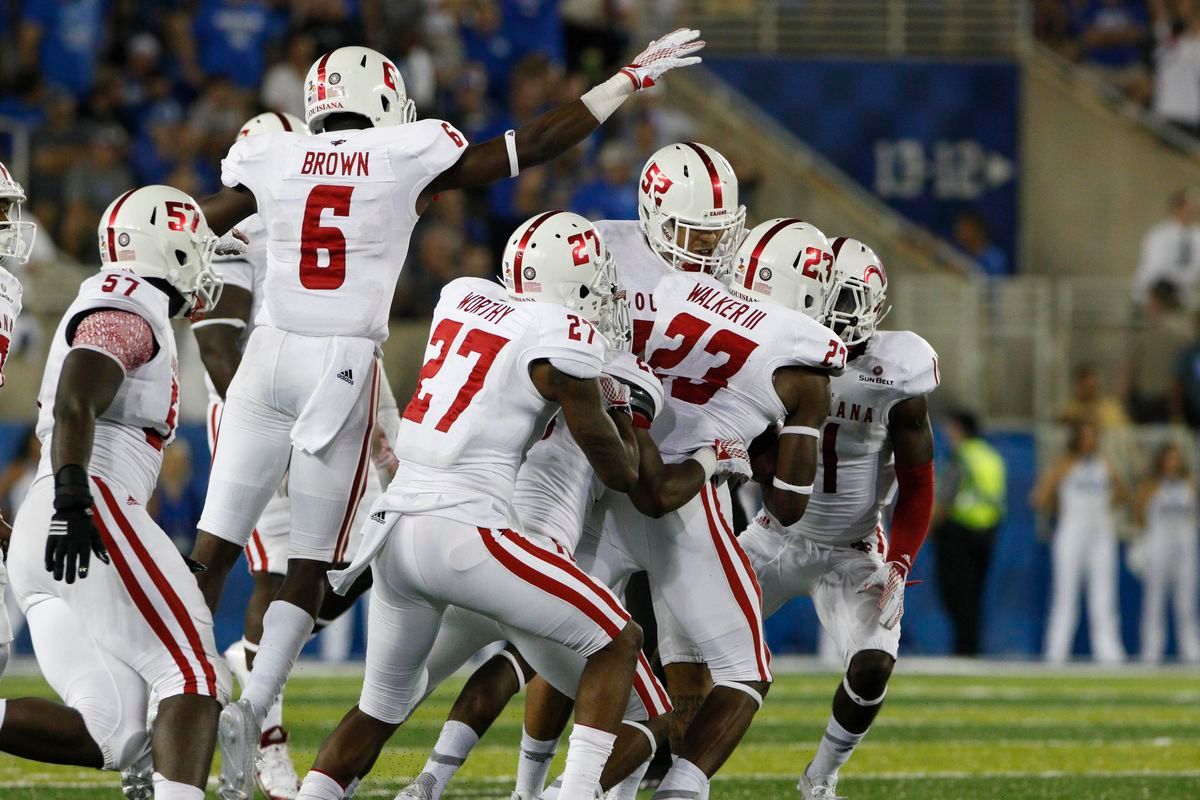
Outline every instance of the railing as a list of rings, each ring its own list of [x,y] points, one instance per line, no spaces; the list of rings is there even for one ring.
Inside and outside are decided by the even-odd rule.
[[[1012,57],[1029,41],[1030,19],[1026,0],[681,0],[669,21],[701,29],[712,52],[790,55],[908,56],[959,58]]]

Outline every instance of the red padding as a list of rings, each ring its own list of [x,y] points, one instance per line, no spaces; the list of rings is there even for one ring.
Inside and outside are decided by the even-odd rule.
[[[910,567],[927,535],[932,516],[934,499],[934,465],[931,461],[922,465],[896,469],[899,495],[892,521],[892,528],[888,549],[888,561],[905,561]]]

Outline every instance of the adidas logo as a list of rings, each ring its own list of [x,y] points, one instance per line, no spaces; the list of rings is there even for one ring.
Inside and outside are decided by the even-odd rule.
[[[131,506],[138,505],[138,501],[130,495],[127,498],[126,504]]]
[[[347,369],[337,374],[337,378],[342,380],[352,386],[354,385],[354,381],[353,374],[351,369]]]
[[[373,522],[380,524],[385,524],[385,513],[381,511],[373,513],[370,518]]]

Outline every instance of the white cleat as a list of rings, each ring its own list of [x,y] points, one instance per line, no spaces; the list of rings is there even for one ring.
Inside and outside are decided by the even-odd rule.
[[[231,645],[224,651],[223,655],[239,686],[244,690],[249,681],[250,672],[246,664],[246,653],[243,639],[239,639]]]
[[[299,792],[300,782],[290,757],[287,732],[281,727],[276,726],[262,733],[258,755],[255,765],[255,780],[259,790],[269,800],[294,800]]]
[[[253,800],[255,773],[255,762],[259,744],[261,723],[255,715],[248,699],[242,699],[234,703],[229,703],[222,711],[219,719],[218,738],[222,759],[218,795],[223,800]]]
[[[797,785],[802,800],[846,800],[846,798],[836,795],[837,775],[812,778],[808,775],[808,766],[802,774]]]
[[[422,772],[416,779],[397,794],[394,800],[433,800],[436,796],[435,791],[437,784],[437,779],[432,773]]]
[[[144,753],[129,767],[121,771],[120,777],[122,793],[127,800],[152,800],[154,795],[153,776],[153,765],[148,743]]]

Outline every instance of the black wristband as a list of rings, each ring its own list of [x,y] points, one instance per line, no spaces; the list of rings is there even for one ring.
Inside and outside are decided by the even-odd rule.
[[[54,475],[55,489],[54,510],[58,512],[92,507],[93,502],[88,474],[85,468],[76,464],[68,464],[61,467]]]
[[[634,412],[639,413],[651,421],[656,417],[656,408],[653,398],[648,391],[637,385],[630,383],[626,383],[630,390],[630,405]]]

